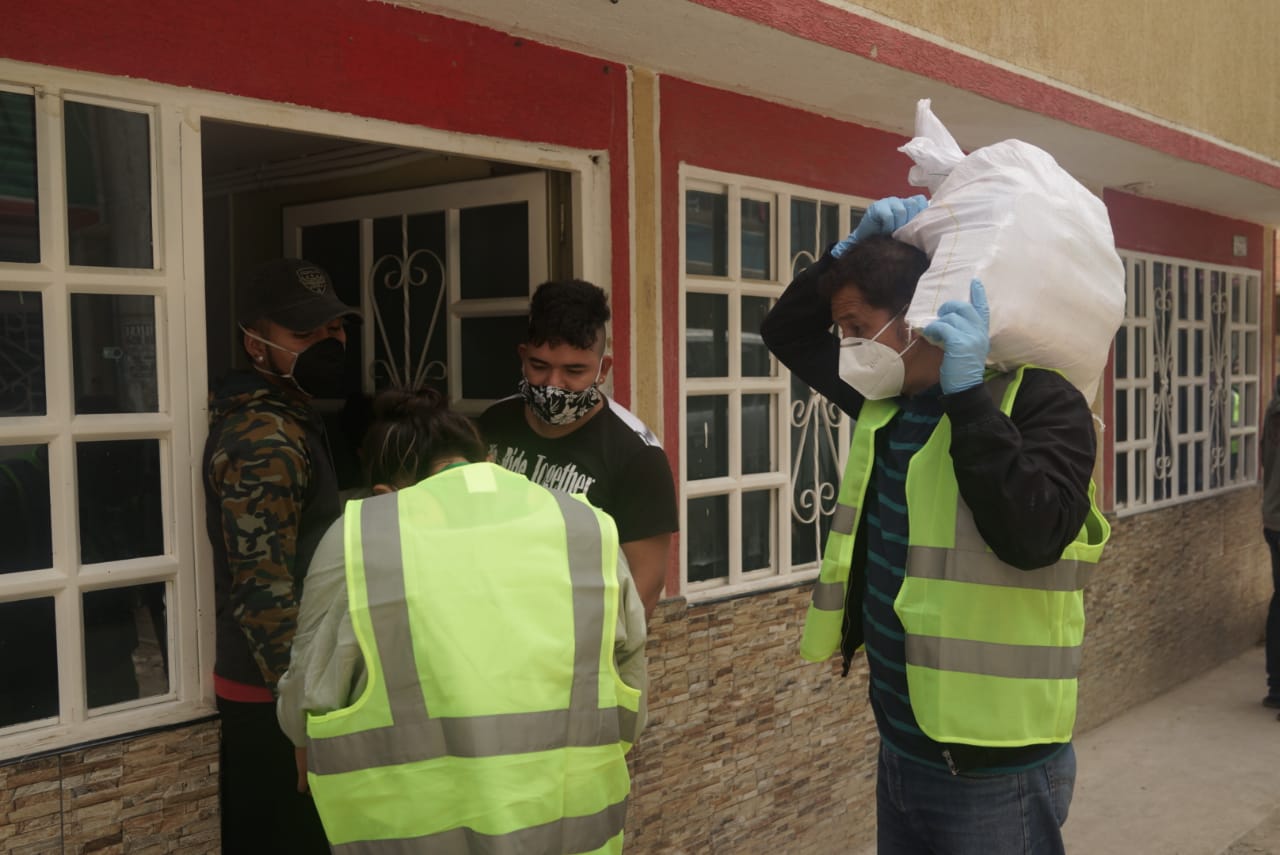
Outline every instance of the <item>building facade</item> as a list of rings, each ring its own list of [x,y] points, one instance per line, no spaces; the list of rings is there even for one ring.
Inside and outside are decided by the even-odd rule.
[[[873,838],[876,742],[862,663],[842,680],[837,666],[802,663],[795,648],[834,501],[850,425],[775,362],[759,341],[759,321],[791,277],[847,231],[874,198],[913,193],[899,146],[910,136],[916,100],[926,96],[966,151],[1009,137],[1039,144],[1105,202],[1126,269],[1128,309],[1094,407],[1101,423],[1096,482],[1115,534],[1090,588],[1079,728],[1089,728],[1259,641],[1270,586],[1259,522],[1258,422],[1275,376],[1276,227],[1280,218],[1280,59],[1266,47],[1280,14],[1262,1],[1234,19],[1197,4],[1020,3],[1014,13],[977,3],[708,0],[577,0],[573,3],[214,0],[197,5],[52,1],[8,9],[0,43],[0,513],[5,528],[0,575],[0,849],[21,852],[217,852],[217,722],[212,703],[212,584],[199,469],[210,381],[240,364],[231,283],[260,258],[299,253],[328,267],[344,297],[371,318],[351,343],[349,369],[368,392],[391,383],[435,384],[468,413],[514,390],[529,291],[544,279],[574,275],[606,286],[614,309],[612,393],[661,435],[676,477],[682,518],[663,601],[651,625],[651,726],[636,751],[628,849],[639,852],[816,852]],[[341,430],[341,401],[323,401],[346,480],[358,478]]]

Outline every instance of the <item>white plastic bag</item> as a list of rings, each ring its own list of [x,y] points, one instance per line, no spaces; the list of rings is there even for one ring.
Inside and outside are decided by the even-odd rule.
[[[1026,363],[1060,370],[1092,402],[1114,336],[1123,318],[1125,301],[1124,268],[1116,250],[1105,205],[1039,148],[1017,140],[1008,140],[976,150],[966,157],[924,99],[917,103],[916,137],[899,149],[916,161],[909,174],[910,184],[929,188],[930,205],[893,236],[926,251],[932,264],[921,278],[906,317],[909,324],[921,329],[936,319],[939,306],[949,299],[968,300],[973,277],[982,280],[990,308],[990,364],[1006,370]]]

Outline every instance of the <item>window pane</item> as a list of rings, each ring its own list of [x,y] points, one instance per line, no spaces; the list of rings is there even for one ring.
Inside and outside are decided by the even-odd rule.
[[[792,477],[789,498],[791,534],[791,563],[794,568],[814,563],[819,559],[830,528],[841,473],[838,464],[840,411],[811,389],[793,373],[790,385],[789,435]]]
[[[727,195],[697,191],[687,191],[686,196],[686,273],[693,275],[728,276],[728,252]]]
[[[865,213],[865,209],[855,207],[851,207],[850,212],[850,219],[849,232],[850,234],[855,231],[862,218]]]
[[[1116,456],[1115,493],[1115,501],[1117,506],[1125,506],[1129,500],[1128,489],[1128,452],[1118,452]]]
[[[362,274],[360,252],[360,223],[353,221],[319,224],[301,228],[302,257],[320,266],[329,274],[336,296],[346,304],[352,306],[361,306]],[[344,379],[345,389],[363,389],[363,340],[366,325],[372,320],[366,316],[366,324],[350,323],[345,324],[347,337]]]
[[[0,727],[57,716],[59,706],[55,611],[53,597],[0,603],[0,687]]]
[[[746,492],[742,494],[742,559],[744,572],[770,567],[773,563],[773,501],[774,491],[770,490]]]
[[[1134,390],[1135,394],[1134,409],[1135,420],[1134,439],[1139,440],[1147,439],[1146,419],[1147,411],[1147,391],[1143,388],[1138,388]]]
[[[1134,331],[1134,378],[1144,378],[1148,377],[1147,370],[1146,347],[1146,328],[1136,327]]]
[[[791,229],[790,254],[792,266],[791,273],[792,277],[817,260],[820,249],[818,234],[818,203],[808,200],[792,198],[790,209],[790,225]]]
[[[688,500],[687,542],[688,546],[688,578],[691,583],[728,577],[728,495],[710,496]]]
[[[771,251],[771,229],[772,205],[767,201],[742,199],[740,204],[741,212],[741,251],[742,279],[772,280]]]
[[[461,397],[476,399],[496,399],[515,394],[521,374],[517,347],[528,337],[528,315],[504,317],[462,318],[460,324],[461,346]]]
[[[70,264],[107,267],[149,268],[153,266],[152,237],[150,119],[147,114],[67,101],[64,106],[69,256]]]
[[[51,529],[51,508],[48,463],[48,447],[44,445],[0,446],[0,545],[0,573],[48,568],[52,566]]]
[[[724,395],[690,396],[687,402],[687,478],[693,480],[728,476],[728,396]]]
[[[155,326],[155,299],[148,296],[72,294],[71,313],[75,384],[75,408],[77,413],[157,412],[158,408]]]
[[[166,694],[169,690],[166,603],[166,583],[156,582],[129,587],[91,591],[83,594],[84,646],[88,707],[94,708],[136,699]]]
[[[399,386],[419,387],[428,385],[447,395],[446,381],[448,312],[446,307],[447,285],[443,260],[445,256],[446,220],[443,212],[405,217],[376,218],[373,223],[374,263],[370,278],[371,297],[377,309],[366,321],[374,334],[375,350],[374,374],[376,387]],[[409,319],[408,350],[405,341],[406,311]]]
[[[459,269],[462,299],[507,297],[526,297],[529,293],[529,213],[526,201],[464,209],[460,213],[460,248]]]
[[[772,408],[773,396],[766,394],[743,394],[742,399],[741,423],[742,471],[745,474],[773,471],[773,432],[774,420]]]
[[[830,245],[836,242],[843,236],[838,233],[839,221],[839,207],[833,204],[826,203],[822,204],[822,214],[820,238],[818,248],[820,252]]]
[[[160,472],[159,441],[154,439],[79,442],[76,447],[81,561],[87,564],[162,554],[164,546]]]
[[[773,367],[769,352],[763,342],[760,332],[761,324],[771,305],[771,299],[764,297],[743,297],[741,301],[741,376],[773,376]]]
[[[0,201],[0,262],[36,263],[40,261],[34,97],[26,94],[0,92]]]
[[[1114,341],[1114,362],[1116,379],[1123,379],[1128,377],[1128,328],[1122,325],[1117,331]]]
[[[728,377],[728,296],[688,292],[686,299],[686,377]]]
[[[0,416],[45,415],[46,409],[45,370],[42,300],[41,294],[34,292],[0,292]]]
[[[1126,442],[1129,434],[1128,415],[1129,390],[1117,390],[1115,397],[1115,420],[1116,442]]]

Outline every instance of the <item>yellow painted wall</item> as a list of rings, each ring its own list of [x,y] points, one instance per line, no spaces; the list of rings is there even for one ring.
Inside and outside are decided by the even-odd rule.
[[[859,6],[983,54],[1280,161],[1280,3],[1275,0],[1070,0],[861,0]]]

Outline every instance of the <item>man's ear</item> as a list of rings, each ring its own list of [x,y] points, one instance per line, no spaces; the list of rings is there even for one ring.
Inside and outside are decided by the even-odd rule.
[[[264,364],[266,347],[262,342],[255,338],[246,330],[243,334],[243,346],[252,363],[257,364]]]
[[[521,360],[525,359],[528,351],[528,344],[525,342],[521,342],[517,347],[517,353]]]
[[[601,363],[598,382],[602,384],[605,382],[612,367],[613,363],[613,357],[609,354],[605,354],[601,359]]]
[[[394,492],[396,490],[388,484],[373,484],[372,491],[374,495],[382,495]]]

